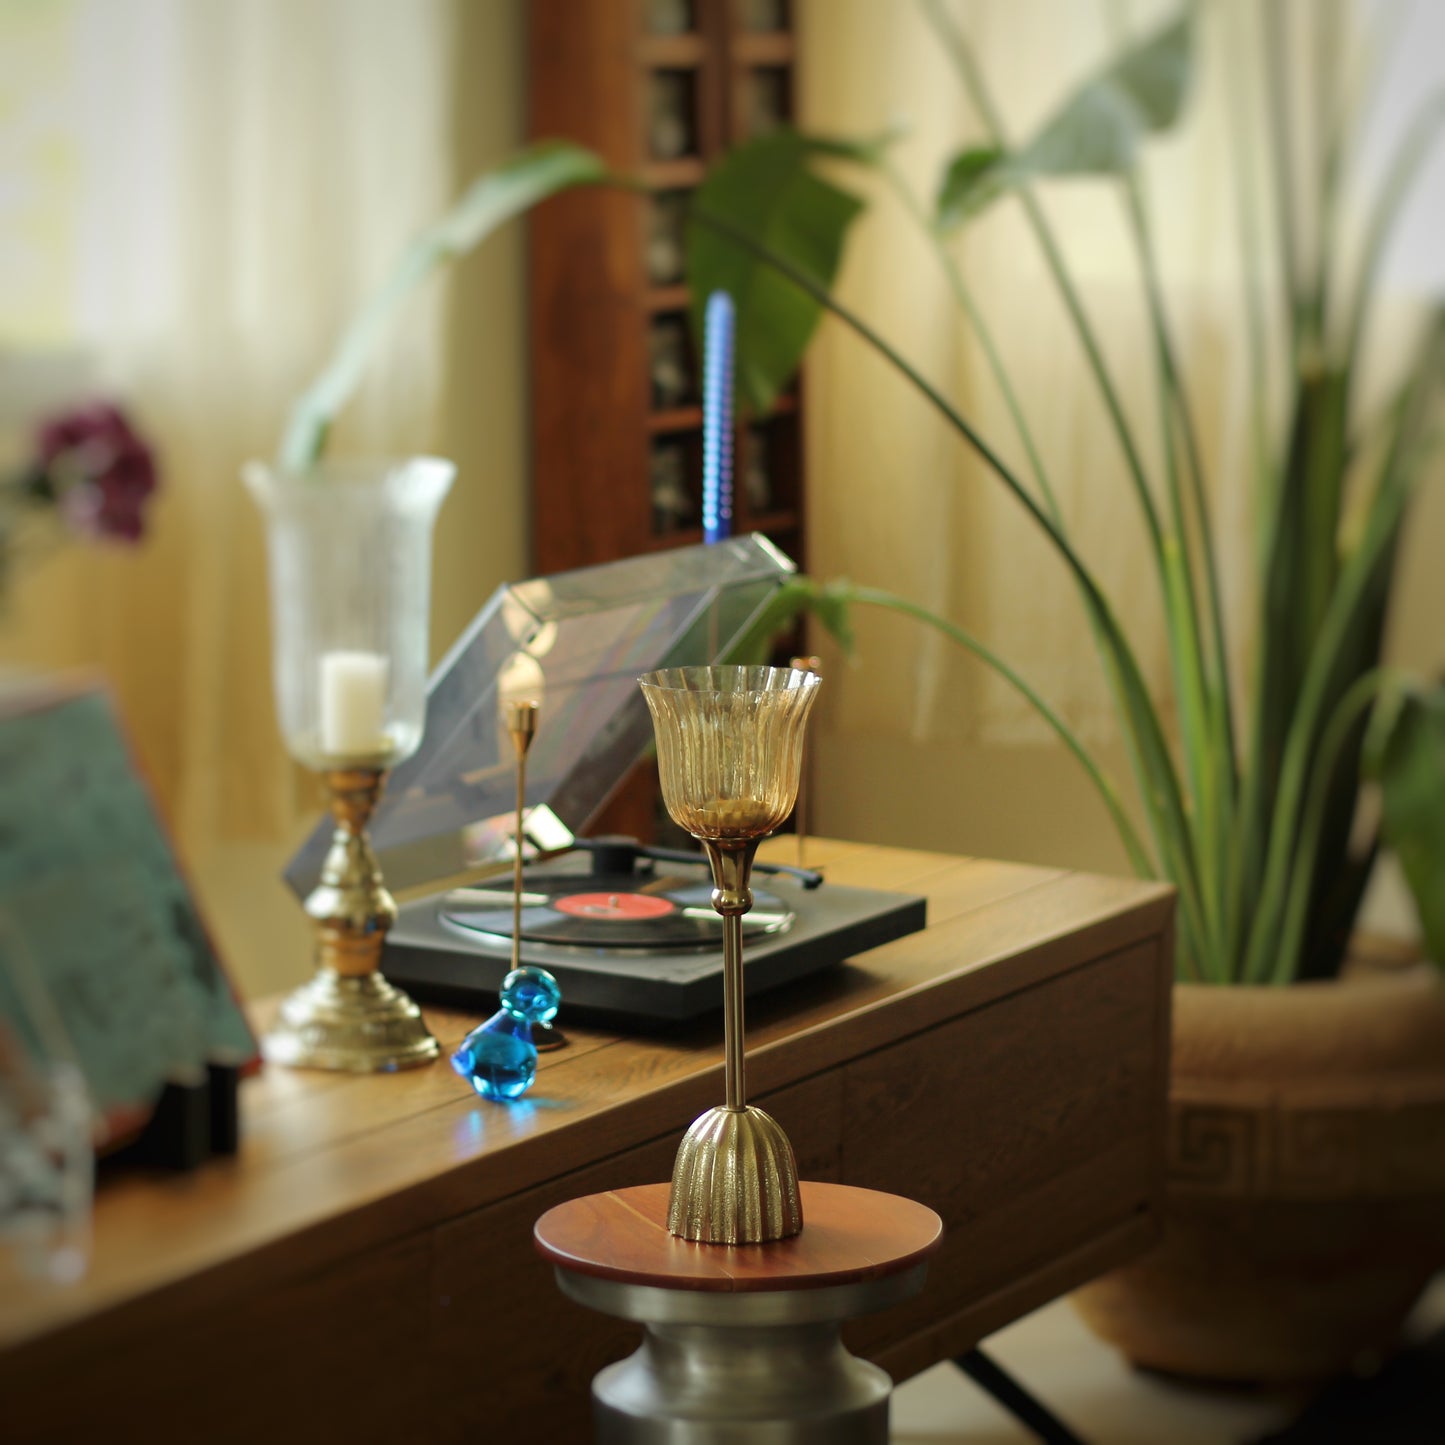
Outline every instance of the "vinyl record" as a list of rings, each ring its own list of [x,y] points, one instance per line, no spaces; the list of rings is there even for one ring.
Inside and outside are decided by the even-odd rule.
[[[592,949],[697,951],[721,947],[723,921],[711,906],[711,881],[676,877],[661,877],[643,881],[636,875],[613,877],[579,874],[525,880],[522,897],[521,936],[523,941]],[[509,887],[457,889],[443,900],[440,916],[453,926],[508,942],[512,938],[513,896]],[[774,934],[789,928],[795,916],[782,900],[770,893],[754,890],[754,907],[743,919],[744,937]]]

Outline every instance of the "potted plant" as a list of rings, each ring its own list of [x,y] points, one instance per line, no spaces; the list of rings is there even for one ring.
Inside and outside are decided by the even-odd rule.
[[[1430,955],[1445,963],[1445,692],[1409,683],[1381,665],[1381,644],[1402,524],[1429,454],[1445,372],[1445,317],[1429,317],[1383,414],[1361,416],[1360,361],[1385,242],[1442,117],[1437,96],[1412,124],[1371,211],[1358,267],[1335,266],[1352,114],[1337,103],[1312,183],[1324,201],[1317,245],[1303,248],[1281,98],[1269,140],[1286,293],[1272,313],[1253,296],[1252,335],[1283,319],[1287,418],[1274,433],[1259,401],[1255,474],[1262,566],[1254,674],[1242,679],[1226,629],[1209,499],[1181,356],[1176,352],[1137,160],[1142,145],[1182,114],[1194,59],[1192,10],[1126,50],[1083,85],[1024,143],[1006,142],[993,95],[966,39],[937,0],[922,5],[989,135],[952,157],[931,208],[907,190],[883,140],[859,144],[781,132],[738,149],[716,166],[694,199],[687,247],[695,308],[716,288],[737,298],[738,383],[745,402],[765,412],[788,379],[827,309],[916,385],[1026,510],[1075,581],[1133,767],[1134,806],[1049,702],[977,636],[907,600],[869,588],[801,581],[780,606],[813,606],[841,631],[854,604],[899,608],[972,650],[1019,688],[1089,773],[1138,872],[1176,885],[1178,964],[1165,1242],[1151,1257],[1082,1293],[1084,1316],[1139,1363],[1215,1378],[1318,1376],[1389,1340],[1427,1278],[1445,1262],[1445,992],[1428,968],[1343,986],[1351,927],[1381,839],[1396,848],[1415,893]],[[948,241],[954,232],[1006,198],[1021,206],[1071,318],[1124,459],[1124,485],[1143,518],[1167,629],[1176,734],[1147,690],[1129,629],[1076,543],[1031,436],[1028,399],[1017,394]],[[839,163],[880,171],[924,231],[993,370],[1030,465],[1017,473],[944,395],[829,289],[861,203],[834,181]],[[1104,177],[1118,189],[1144,281],[1165,445],[1160,476],[1150,476],[1093,324],[1078,299],[1064,245],[1034,195],[1053,176]],[[1258,10],[1272,85],[1286,76],[1278,6]],[[1384,790],[1379,823],[1360,802],[1373,778]],[[1257,343],[1247,361],[1262,399],[1266,349]],[[1363,499],[1359,519],[1345,526],[1346,494]]]

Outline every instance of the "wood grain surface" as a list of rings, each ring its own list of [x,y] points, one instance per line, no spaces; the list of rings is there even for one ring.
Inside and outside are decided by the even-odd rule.
[[[564,1301],[530,1240],[537,1217],[568,1199],[667,1179],[681,1130],[722,1096],[721,1019],[640,1037],[567,1024],[568,1047],[542,1056],[534,1089],[513,1105],[484,1104],[445,1066],[368,1078],[268,1069],[243,1085],[241,1154],[183,1177],[133,1173],[105,1180],[96,1204],[92,1270],[70,1290],[19,1284],[0,1290],[0,1438],[24,1441],[315,1439],[320,1420],[339,1437],[396,1441],[424,1420],[429,1440],[471,1439],[482,1411],[492,1429],[536,1427],[536,1401],[546,1397],[550,1438],[585,1439],[590,1374],[631,1347],[637,1331]],[[809,862],[840,883],[914,890],[929,897],[929,928],[748,1004],[749,1093],[788,1130],[803,1176],[903,1194],[938,1212],[947,1230],[922,1297],[861,1322],[863,1350],[902,1377],[1146,1246],[1157,1229],[1167,1062],[1172,896],[1156,885],[919,852],[810,840]],[[449,1050],[478,1018],[431,1009],[428,1019]],[[790,862],[791,839],[769,846]]]
[[[833,1183],[802,1181],[804,1228],[800,1235],[762,1245],[710,1245],[676,1238],[667,1229],[669,1183],[642,1185],[575,1198],[547,1211],[533,1228],[537,1252],[555,1266],[627,1284],[711,1292],[758,1292],[826,1288],[886,1277],[907,1270],[935,1252],[942,1237],[942,1221],[930,1208],[894,1194]]]

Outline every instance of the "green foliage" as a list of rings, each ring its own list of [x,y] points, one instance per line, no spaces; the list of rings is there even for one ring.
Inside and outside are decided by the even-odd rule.
[[[810,139],[785,129],[759,140],[717,164],[696,194],[687,237],[687,273],[694,278],[691,303],[694,334],[701,338],[707,297],[717,288],[729,292],[736,306],[736,383],[741,396],[758,414],[770,411],[781,388],[794,373],[821,316],[821,307],[756,255],[737,246],[725,232],[702,223],[701,217],[719,217],[785,258],[826,289],[833,283],[847,232],[863,203],[815,173],[813,166],[820,157],[833,156],[868,162],[876,157],[878,142],[855,145]]]
[[[440,266],[471,251],[504,224],[546,198],[573,186],[600,182],[610,177],[605,165],[595,154],[571,143],[548,140],[530,146],[497,169],[477,178],[452,208],[410,244],[387,279],[348,327],[325,370],[295,405],[281,449],[281,465],[302,472],[321,458],[335,417],[354,392],[369,361],[401,307],[415,289]]]
[[[1386,683],[1378,663],[1401,526],[1432,444],[1445,373],[1445,319],[1435,317],[1388,413],[1362,424],[1351,404],[1380,255],[1445,113],[1434,95],[1408,130],[1368,221],[1364,254],[1353,276],[1333,265],[1342,208],[1333,204],[1350,116],[1342,106],[1328,117],[1316,175],[1300,185],[1285,127],[1283,36],[1274,4],[1263,7],[1263,36],[1277,101],[1269,149],[1286,292],[1289,422],[1277,442],[1267,437],[1264,306],[1248,297],[1262,574],[1257,660],[1244,737],[1236,737],[1233,685],[1200,451],[1173,342],[1136,165],[1142,142],[1178,121],[1192,76],[1192,24],[1189,10],[1091,78],[1025,144],[1011,148],[972,50],[938,0],[921,0],[987,132],[948,164],[932,215],[910,193],[881,147],[809,144],[804,138],[745,146],[728,157],[703,189],[694,212],[691,280],[696,296],[764,271],[794,298],[784,306],[781,343],[767,314],[738,331],[739,365],[768,399],[786,384],[823,310],[830,311],[915,385],[1030,514],[1075,580],[1116,705],[1148,840],[1137,834],[1110,778],[1035,690],[980,640],[908,600],[836,583],[832,603],[888,606],[940,631],[981,658],[1027,697],[1089,773],[1141,874],[1167,877],[1178,888],[1180,975],[1215,982],[1282,982],[1336,971],[1377,846],[1354,847],[1365,733]],[[1179,731],[1172,742],[1148,693],[1128,636],[1069,532],[1016,390],[946,240],[950,231],[1008,193],[1017,197],[1061,295],[1116,436],[1151,545],[1166,622]],[[823,204],[810,222],[812,168],[824,153],[878,170],[928,237],[997,380],[1033,472],[1029,486],[943,394],[828,289],[857,207]],[[1036,182],[1084,174],[1111,177],[1125,207],[1153,333],[1164,456],[1163,478],[1151,477],[1056,235],[1032,192]],[[1381,753],[1387,839],[1401,853],[1436,957],[1445,951],[1445,702],[1402,704]],[[1324,234],[1301,246],[1298,196],[1313,185]],[[743,199],[786,189],[787,225],[759,224],[772,209]],[[1346,495],[1362,500],[1354,524],[1345,525]],[[801,583],[792,600],[807,604],[817,593]]]
[[[851,590],[846,582],[821,583],[809,577],[799,576],[788,579],[773,595],[746,632],[732,648],[728,660],[742,665],[759,665],[767,662],[772,652],[774,639],[789,628],[804,613],[815,616],[849,659],[854,656],[855,640],[849,613]]]
[[[1184,103],[1192,69],[1192,28],[1186,11],[1148,41],[1131,49],[1083,85],[1027,143],[1010,153],[997,145],[966,148],[947,166],[937,199],[937,222],[948,230],[983,212],[996,198],[1035,179],[1069,176],[1122,175],[1132,170],[1145,137],[1174,126]]]
[[[1445,969],[1445,686],[1428,692],[1408,691],[1393,700],[1371,727],[1372,769],[1382,781],[1384,835],[1398,856],[1415,898],[1430,957]]]
[[[1005,193],[1008,181],[1008,156],[1000,146],[972,146],[960,151],[946,167],[936,203],[936,221],[946,231],[983,212],[993,200]]]

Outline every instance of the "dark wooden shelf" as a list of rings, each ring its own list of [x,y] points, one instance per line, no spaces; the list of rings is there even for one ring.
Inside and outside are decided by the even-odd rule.
[[[699,404],[650,412],[647,421],[647,429],[652,435],[672,433],[700,428],[703,423],[703,409]],[[799,401],[791,393],[778,396],[770,412],[747,418],[750,425],[764,425],[776,418],[797,414]],[[678,288],[683,291],[685,305],[685,288]],[[669,306],[655,309],[673,309]]]
[[[703,411],[701,406],[688,406],[653,412],[647,417],[647,431],[653,435],[669,434],[694,430],[701,427],[703,423]]]
[[[701,526],[657,532],[652,483],[683,486],[696,508],[701,486],[701,406],[656,407],[653,377],[652,341],[660,318],[688,311],[691,295],[685,283],[653,285],[648,266],[654,202],[644,195],[598,187],[563,194],[528,217],[533,489],[531,513],[533,572],[545,574],[702,542]],[[566,136],[594,150],[617,172],[639,176],[655,193],[686,192],[703,182],[708,167],[757,128],[791,120],[797,41],[790,31],[745,31],[745,6],[736,0],[692,0],[689,32],[648,35],[639,0],[528,0],[529,131],[533,137]],[[735,530],[766,530],[799,564],[807,566],[801,408],[792,394],[765,417],[739,417],[734,439],[738,461]],[[657,815],[654,766],[626,781],[596,828],[652,837]],[[758,428],[772,506],[750,516],[745,494],[751,427]],[[650,135],[664,152],[686,143],[688,154],[663,160],[650,147]]]
[[[755,424],[762,424],[776,417],[795,414],[798,410],[798,398],[790,393],[783,393],[776,398],[771,409],[766,413],[751,419]]]
[[[660,190],[683,189],[698,186],[705,177],[706,167],[702,159],[695,156],[685,156],[672,160],[649,160],[644,162],[641,169],[643,179],[649,187]]]
[[[779,509],[750,515],[745,518],[745,530],[750,532],[755,531],[771,534],[793,533],[798,527],[800,519],[796,509]]]
[[[684,284],[651,287],[644,295],[644,305],[647,311],[654,313],[686,309],[690,302],[690,289]]]
[[[695,33],[673,35],[644,35],[638,42],[638,58],[642,65],[653,68],[682,69],[699,67],[704,64],[707,53],[707,43],[704,37]]]
[[[800,520],[796,510],[775,510],[739,519],[734,532],[739,535],[760,531],[773,537],[796,533]],[[655,551],[700,544],[703,540],[703,529],[699,526],[652,533],[639,550]]]
[[[700,526],[654,533],[641,544],[640,551],[659,551],[700,544],[703,540],[703,533]]]
[[[790,65],[795,57],[795,44],[793,35],[786,32],[766,32],[762,33],[741,33],[734,41],[732,53],[734,62],[745,65],[770,66]]]

